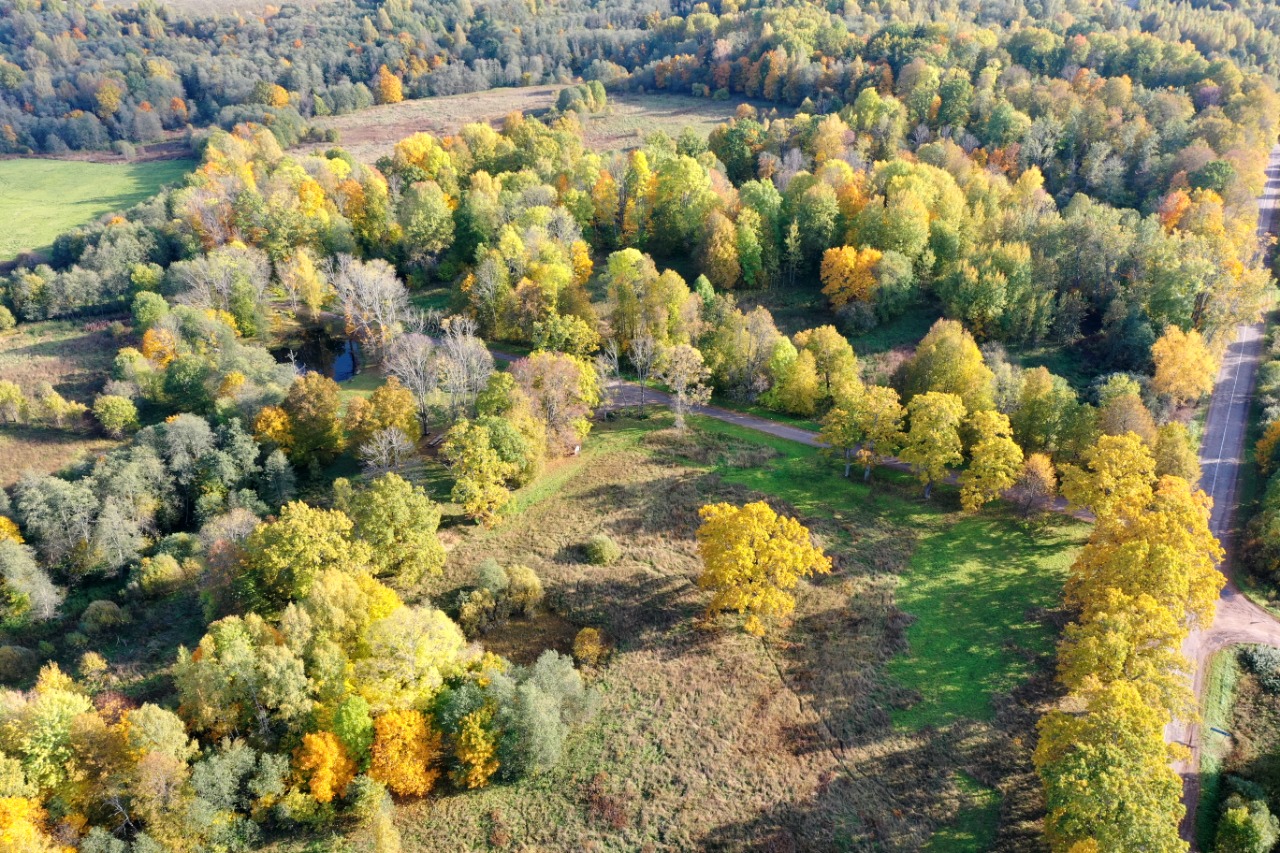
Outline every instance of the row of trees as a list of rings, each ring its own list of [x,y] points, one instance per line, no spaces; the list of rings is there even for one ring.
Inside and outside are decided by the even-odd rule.
[[[1043,716],[1034,760],[1045,787],[1048,809],[1046,832],[1052,849],[1124,849],[1181,850],[1182,781],[1169,762],[1185,756],[1184,746],[1165,744],[1164,729],[1173,720],[1197,713],[1181,648],[1188,632],[1211,620],[1224,577],[1214,567],[1224,553],[1209,529],[1210,499],[1180,476],[1157,476],[1155,458],[1136,434],[1103,437],[1085,453],[1083,467],[1064,467],[1063,492],[1073,505],[1090,510],[1097,519],[1090,538],[1074,564],[1066,589],[1066,601],[1076,614],[1058,649],[1058,678],[1068,692],[1061,705]]]

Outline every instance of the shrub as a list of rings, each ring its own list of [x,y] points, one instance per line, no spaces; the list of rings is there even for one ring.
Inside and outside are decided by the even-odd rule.
[[[16,321],[13,314],[7,307],[0,305],[0,332],[12,330],[16,325]]]
[[[21,646],[11,645],[0,646],[0,682],[16,682],[27,678],[37,667],[39,663],[39,658],[35,651]]]
[[[100,654],[94,651],[87,651],[81,657],[79,663],[79,671],[82,678],[90,679],[99,675],[107,670],[109,666],[105,658]]]
[[[1245,665],[1256,677],[1261,687],[1269,693],[1280,693],[1280,650],[1272,647],[1255,645],[1245,647],[1241,653],[1241,658]]]
[[[107,600],[98,600],[91,603],[85,610],[81,617],[80,628],[86,634],[98,634],[130,622],[128,615],[115,603]]]
[[[601,566],[610,565],[621,557],[621,548],[613,539],[606,534],[600,533],[591,537],[583,548],[590,563]]]
[[[507,573],[509,584],[507,595],[513,611],[527,616],[532,614],[542,602],[544,594],[541,582],[533,570],[524,566],[516,565],[508,568]]]
[[[152,598],[162,597],[176,590],[186,578],[186,571],[175,557],[167,553],[160,553],[153,557],[144,558],[133,572],[133,579],[130,586],[135,586],[145,596]]]
[[[490,592],[496,597],[508,589],[510,582],[506,571],[494,559],[490,558],[482,562],[478,569],[478,586]]]
[[[595,628],[588,627],[583,629],[576,635],[573,645],[573,654],[576,661],[581,665],[596,666],[605,657],[607,650],[601,632]]]
[[[137,429],[139,425],[137,408],[132,401],[122,396],[103,394],[96,398],[92,412],[106,433],[114,437],[120,437]]]
[[[494,596],[488,589],[482,588],[462,594],[459,605],[458,624],[469,638],[484,632],[495,621],[496,603]]]

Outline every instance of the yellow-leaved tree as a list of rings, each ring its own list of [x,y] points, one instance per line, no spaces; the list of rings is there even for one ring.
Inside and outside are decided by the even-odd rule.
[[[746,615],[744,629],[756,636],[764,635],[767,621],[783,618],[792,612],[796,603],[791,593],[801,577],[830,572],[832,562],[812,541],[808,530],[794,518],[778,515],[766,502],[758,501],[739,507],[724,502],[704,506],[698,511],[703,521],[696,535],[705,569],[698,581],[700,587],[714,592],[706,613],[710,618],[728,609]]]
[[[370,776],[386,785],[395,794],[403,796],[423,796],[430,792],[439,777],[438,763],[442,745],[442,735],[430,725],[422,713],[412,710],[392,710],[374,720],[374,739],[371,751]]]
[[[949,466],[956,465],[963,461],[962,448],[959,429],[966,413],[964,403],[958,395],[944,392],[932,391],[915,396],[908,405],[910,424],[900,455],[901,459],[912,466],[925,489],[925,498],[929,497],[934,484],[946,478]]]
[[[999,497],[1016,484],[1023,467],[1023,451],[1013,440],[1009,417],[999,412],[991,410],[972,413],[970,419],[970,426],[978,438],[972,448],[969,466],[960,476],[962,507],[969,512],[976,511],[989,502]]]
[[[849,246],[826,249],[819,269],[824,292],[835,309],[855,301],[868,302],[873,298],[876,285],[875,271],[883,255],[878,249],[866,247],[859,249]]]
[[[494,729],[493,723],[496,709],[490,702],[463,717],[456,737],[454,751],[458,766],[452,775],[454,783],[460,787],[471,789],[484,787],[500,766],[497,757],[497,733]]]
[[[1151,352],[1156,368],[1152,386],[1159,392],[1167,395],[1177,404],[1197,400],[1203,395],[1212,391],[1217,368],[1216,360],[1199,332],[1195,330],[1184,333],[1178,326],[1169,325],[1161,337],[1152,346]]]
[[[1053,711],[1040,720],[1040,739],[1033,759],[1045,785],[1047,808],[1045,831],[1052,851],[1069,851],[1079,842],[1095,841],[1098,850],[1173,853],[1187,850],[1177,831],[1185,809],[1181,801],[1182,781],[1169,764],[1180,747],[1166,745],[1162,736],[1165,714],[1147,703],[1135,684],[1121,679],[1090,694],[1084,714]]]
[[[341,740],[331,732],[323,731],[304,735],[302,744],[295,753],[295,765],[300,775],[306,779],[312,795],[319,803],[330,803],[335,796],[343,796],[356,773],[356,767]]]

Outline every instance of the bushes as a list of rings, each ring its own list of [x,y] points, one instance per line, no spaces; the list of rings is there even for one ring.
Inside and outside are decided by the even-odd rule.
[[[91,603],[81,615],[80,627],[83,632],[90,635],[102,633],[114,628],[124,625],[131,621],[127,613],[113,602],[105,600],[98,600]]]
[[[22,646],[10,645],[2,645],[0,649],[0,682],[11,683],[23,680],[32,674],[39,664],[39,658],[35,652]]]
[[[1240,653],[1241,660],[1250,671],[1254,674],[1262,688],[1271,694],[1280,693],[1280,650],[1269,646],[1252,645],[1244,647]]]
[[[607,534],[600,533],[592,536],[586,543],[584,549],[587,559],[591,564],[603,566],[611,564],[621,557],[621,547]]]
[[[588,627],[583,629],[576,635],[573,645],[573,652],[574,658],[580,665],[597,666],[607,654],[607,649],[600,631],[595,628]]]
[[[544,596],[541,581],[531,569],[517,565],[505,569],[490,558],[481,564],[477,571],[477,588],[463,593],[459,599],[458,623],[470,638],[490,629],[493,625],[504,622],[512,615],[531,616],[536,610]]]

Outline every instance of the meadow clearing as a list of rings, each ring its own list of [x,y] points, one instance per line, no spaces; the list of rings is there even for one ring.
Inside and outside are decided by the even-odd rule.
[[[503,88],[468,94],[402,101],[339,116],[319,118],[312,123],[319,128],[339,131],[339,146],[361,161],[370,163],[391,152],[398,140],[417,132],[429,132],[439,136],[457,132],[464,124],[474,122],[499,122],[512,111],[539,114],[553,107],[562,84],[516,88]],[[686,127],[693,127],[701,136],[733,116],[739,103],[672,94],[610,93],[605,111],[582,117],[585,143],[596,151],[626,150],[640,146],[645,135],[662,129],[674,138]],[[299,150],[316,151],[334,147],[334,143],[306,143]]]
[[[100,320],[88,323],[81,321],[50,321],[22,324],[12,331],[0,334],[0,377],[15,382],[29,395],[34,393],[46,381],[65,398],[90,405],[108,378],[114,357],[122,343],[110,332],[110,323]],[[99,452],[118,443],[89,429],[56,428],[36,425],[0,425],[0,487],[12,486],[26,470],[47,474],[58,470],[87,453]]]
[[[408,851],[558,848],[627,850],[860,849],[963,851],[1024,849],[1037,838],[1040,792],[1029,762],[1037,710],[1054,689],[1049,679],[1061,581],[1086,528],[1071,521],[1029,525],[1001,506],[976,517],[961,515],[951,492],[923,502],[913,480],[881,473],[871,488],[839,477],[839,469],[813,449],[700,417],[683,435],[672,430],[666,411],[644,419],[620,418],[598,424],[580,457],[562,461],[516,495],[507,517],[494,530],[471,526],[449,505],[441,533],[450,555],[443,576],[426,581],[417,594],[452,612],[484,558],[533,567],[546,585],[548,608],[534,621],[513,620],[481,640],[517,662],[530,662],[546,647],[568,652],[579,627],[598,627],[615,647],[610,660],[590,673],[602,701],[598,715],[572,737],[556,770],[516,783],[401,805],[396,817]],[[762,642],[745,635],[731,616],[709,627],[699,621],[707,596],[697,588],[696,509],[707,502],[763,499],[803,520],[835,560],[834,573],[801,586],[794,621]],[[580,546],[600,531],[622,544],[622,558],[607,567],[589,564]],[[278,853],[316,849],[363,849],[360,837],[277,840]],[[451,481],[430,460],[411,473],[445,503]]]
[[[27,251],[46,249],[58,235],[106,214],[132,206],[153,196],[162,186],[179,181],[194,166],[191,160],[161,160],[133,163],[99,163],[86,161],[23,158],[0,160],[0,220],[7,224],[0,234],[0,263]]]

